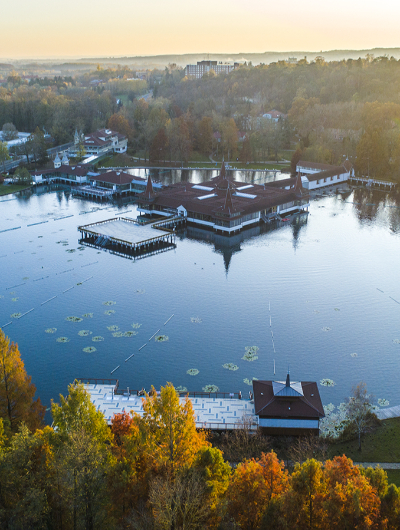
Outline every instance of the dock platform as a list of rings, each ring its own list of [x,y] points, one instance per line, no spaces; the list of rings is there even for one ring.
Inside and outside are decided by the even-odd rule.
[[[195,415],[196,427],[200,429],[221,430],[232,430],[246,428],[257,431],[258,425],[258,419],[255,414],[254,403],[247,399],[238,399],[234,397],[218,397],[218,393],[209,397],[197,397],[189,394],[189,398],[192,402]],[[85,388],[90,395],[91,399],[97,410],[101,411],[110,425],[113,414],[133,411],[141,415],[143,414],[142,397],[137,395],[137,391],[122,391],[118,389],[118,383],[113,385],[110,381],[98,383],[85,383]],[[185,397],[181,392],[180,402],[185,401]]]
[[[121,217],[117,217],[86,225],[78,226],[78,230],[81,234],[80,243],[98,248],[109,250],[111,252],[130,257],[136,257],[144,254],[153,253],[175,247],[175,232],[168,228],[151,225],[144,225],[139,223],[133,219]]]

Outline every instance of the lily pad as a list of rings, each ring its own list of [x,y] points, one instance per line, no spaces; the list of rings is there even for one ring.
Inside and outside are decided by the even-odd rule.
[[[232,363],[227,363],[221,366],[224,366],[222,367],[231,371],[235,371],[239,369],[240,368],[236,365]]]
[[[195,376],[199,374],[199,370],[197,369],[192,368],[192,369],[187,370],[187,374],[192,375],[190,376]]]
[[[83,351],[88,353],[92,353],[98,350],[96,348],[92,346],[88,346],[88,347],[83,348]]]
[[[133,323],[132,326],[132,328],[136,329],[140,328],[142,324],[138,323]]]
[[[67,316],[65,320],[71,322],[82,322],[83,320],[83,318],[74,316],[69,316],[68,318]]]
[[[400,339],[394,339],[393,342],[395,344],[400,344]]]
[[[140,294],[145,294],[145,290],[143,289],[139,289],[135,291],[137,292],[135,293]]]
[[[327,379],[322,379],[320,382],[321,386],[330,387],[336,386],[335,385],[336,383],[331,379],[325,378]]]
[[[103,302],[103,305],[107,306],[111,306],[116,304],[116,302],[114,301],[105,301],[107,302]]]
[[[19,318],[21,317],[21,313],[17,312],[19,313],[14,313],[9,316],[12,318]]]
[[[114,331],[116,332],[112,333],[113,337],[120,337],[124,336],[124,333],[120,331]]]
[[[127,337],[131,337],[137,335],[137,332],[133,331],[129,331],[131,330],[125,332],[124,331],[123,336]]]
[[[105,311],[104,312],[105,315],[110,315],[115,313],[115,310],[110,309]]]
[[[329,327],[325,327],[321,328],[323,330],[321,331],[328,332],[332,329]]]
[[[100,336],[94,336],[96,337],[92,337],[92,341],[97,342],[99,342],[104,341],[104,337]]]
[[[46,333],[51,334],[55,333],[57,330],[57,328],[47,328],[45,331]]]
[[[244,360],[251,361],[249,362],[254,361],[258,359],[258,357],[257,353],[259,349],[257,346],[252,346],[250,347],[246,346],[245,349],[245,353],[243,357],[241,358]]]
[[[70,341],[71,340],[66,337],[60,337],[56,339],[57,342],[62,343],[66,343]]]
[[[112,326],[107,326],[107,329],[110,331],[117,331],[119,330],[119,326],[115,325],[110,325]]]
[[[358,354],[354,352],[355,353],[351,353],[350,356],[354,358],[358,357]]]
[[[388,400],[381,398],[377,400],[378,404],[378,405],[382,407],[387,406],[390,404]]]
[[[194,323],[202,323],[202,320],[198,317],[191,317],[191,322]]]
[[[219,387],[215,385],[211,384],[210,384],[203,387],[203,391],[212,393],[217,392],[219,391]]]
[[[176,389],[175,390],[179,393],[187,392],[187,388],[183,386],[178,386],[174,388]]]
[[[335,307],[334,310],[336,311],[340,311],[340,309]]]
[[[158,342],[165,342],[169,340],[169,337],[165,335],[158,335],[155,337],[155,341]]]
[[[80,330],[78,333],[79,336],[88,336],[92,334],[92,332],[88,330]]]
[[[83,314],[83,317],[86,318],[93,318],[93,313],[87,313]]]
[[[13,302],[17,302],[19,298],[17,297],[13,297],[12,300]]]
[[[247,378],[245,378],[244,377],[243,382],[246,384],[250,386],[252,386],[254,380],[258,380],[259,379],[255,377],[254,376],[251,380]]]

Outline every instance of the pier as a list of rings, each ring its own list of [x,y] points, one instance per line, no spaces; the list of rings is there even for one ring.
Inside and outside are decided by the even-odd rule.
[[[90,246],[107,250],[113,253],[133,258],[145,255],[157,253],[175,247],[175,234],[174,229],[177,221],[167,220],[151,225],[144,225],[139,223],[133,219],[121,217],[117,217],[93,223],[87,225],[79,226],[78,230],[81,234],[80,244],[84,244]],[[167,227],[172,225],[172,229]]]
[[[180,403],[183,403],[187,395],[192,403],[195,415],[196,428],[220,431],[233,430],[246,428],[252,430],[258,430],[258,418],[255,414],[254,403],[248,399],[239,399],[238,394],[218,392],[214,393],[200,392],[180,392]],[[120,389],[118,380],[82,378],[81,380],[90,396],[92,402],[104,415],[109,425],[114,414],[125,412],[129,413],[132,411],[140,415],[144,413],[143,409],[141,392],[137,390],[125,389]]]
[[[359,177],[353,176],[349,178],[349,182],[353,184],[363,184],[367,186],[368,187],[374,187],[382,189],[388,189],[388,187],[390,191],[396,187],[396,183],[389,181],[384,181],[382,180],[365,177]]]

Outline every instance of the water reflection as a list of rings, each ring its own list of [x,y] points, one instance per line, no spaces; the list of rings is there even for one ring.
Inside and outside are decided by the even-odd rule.
[[[154,181],[159,181],[166,185],[182,182],[189,182],[195,184],[199,184],[206,182],[219,175],[220,169],[164,169],[132,168],[126,170],[127,173],[144,178],[147,178],[149,174]],[[235,180],[251,184],[262,184],[267,182],[271,182],[275,180],[281,180],[289,177],[289,173],[283,173],[279,171],[261,170],[228,170],[227,175],[233,175]]]

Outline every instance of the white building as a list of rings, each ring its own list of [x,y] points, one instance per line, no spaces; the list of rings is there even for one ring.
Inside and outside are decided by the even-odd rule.
[[[309,190],[313,190],[341,183],[346,182],[354,175],[354,170],[349,160],[347,160],[340,166],[335,166],[313,162],[303,161],[299,161],[296,167],[297,173],[301,175],[302,185],[305,188]]]
[[[87,156],[106,154],[114,152],[117,153],[123,153],[127,151],[127,145],[128,141],[127,137],[117,132],[105,128],[96,131],[88,135],[84,135],[76,131],[74,137],[74,146],[69,149],[70,155],[75,156],[79,148],[79,144],[82,143]]]
[[[204,61],[197,62],[197,65],[187,65],[185,69],[185,75],[189,77],[202,78],[204,74],[213,71],[217,74],[224,73],[229,73],[238,67],[240,63],[228,64],[224,63],[215,61],[206,60]]]

